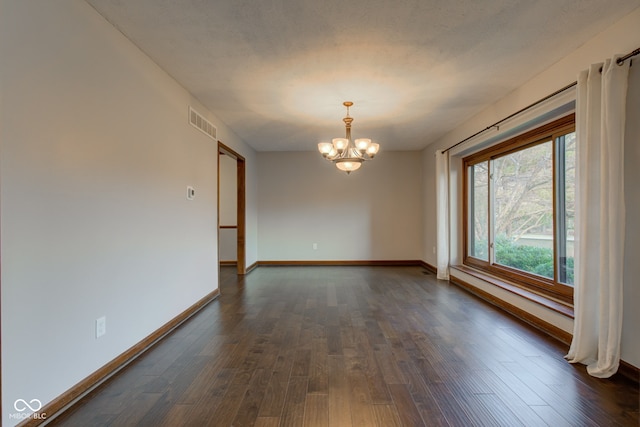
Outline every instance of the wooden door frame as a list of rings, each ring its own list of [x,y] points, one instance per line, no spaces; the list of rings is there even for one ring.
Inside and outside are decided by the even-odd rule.
[[[220,155],[226,155],[236,160],[237,168],[237,215],[236,219],[237,231],[237,274],[242,275],[246,274],[246,252],[245,248],[246,224],[246,176],[245,158],[241,155],[218,140],[218,219],[217,223],[218,235],[218,246],[219,248],[220,212]],[[218,252],[218,263],[219,261],[219,250]]]

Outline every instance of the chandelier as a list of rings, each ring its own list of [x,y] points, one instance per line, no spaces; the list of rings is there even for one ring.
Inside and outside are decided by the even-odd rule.
[[[352,142],[351,135],[351,125],[353,118],[349,116],[349,109],[353,104],[353,102],[347,101],[342,103],[347,109],[347,115],[343,119],[346,129],[346,138],[336,138],[332,139],[332,143],[326,142],[322,142],[318,144],[318,149],[324,158],[334,163],[337,168],[349,174],[353,171],[359,169],[364,161],[373,159],[379,149],[379,144],[371,142],[371,139],[365,138],[359,138]]]

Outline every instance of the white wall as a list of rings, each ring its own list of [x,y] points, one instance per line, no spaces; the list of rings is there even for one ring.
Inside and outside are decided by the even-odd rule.
[[[220,139],[247,158],[248,201],[247,242],[249,263],[257,257],[255,154],[180,86],[85,3],[79,0],[37,1],[2,0],[0,19],[0,100],[2,305],[2,425],[14,425],[18,420],[9,418],[15,399],[39,399],[45,404],[147,336],[217,287],[217,143],[187,124],[188,105],[192,105],[217,125]],[[95,319],[106,315],[108,332],[101,339],[95,339]],[[186,186],[195,186],[196,199],[186,201]]]
[[[318,152],[298,152],[258,153],[258,180],[259,184],[258,213],[259,260],[420,260],[422,225],[420,154],[415,152],[382,152],[373,160],[366,163],[357,171],[348,176],[323,159]],[[311,248],[317,242],[318,250]]]
[[[640,46],[640,7],[627,16],[539,75],[498,102],[459,126],[447,135],[427,147],[422,153],[424,173],[424,192],[423,207],[425,211],[422,259],[435,266],[436,259],[431,250],[436,241],[436,231],[435,208],[431,201],[435,200],[435,179],[434,154],[436,150],[448,147],[507,116],[550,93],[575,81],[578,73],[593,63],[601,62],[617,53],[627,53]],[[640,342],[632,329],[636,325],[640,324],[640,314],[634,307],[639,302],[637,285],[631,286],[628,273],[625,285],[625,328],[623,332],[622,359],[636,366],[640,366]],[[572,332],[572,321],[549,310],[543,308],[502,290],[475,280],[469,276],[466,280],[516,306],[534,313],[538,317],[568,332]],[[637,218],[638,206],[637,195],[627,188],[627,218]],[[640,249],[640,240],[631,234],[626,248],[627,254],[637,254]],[[636,105],[628,110],[636,117],[632,121],[637,122],[640,105]],[[633,171],[636,175],[627,177],[627,182],[640,182],[637,172]],[[459,174],[454,170],[452,178],[456,185],[460,185]],[[631,142],[637,152],[638,137]],[[637,228],[632,224],[631,233],[637,233]],[[457,259],[462,254],[454,253],[452,258]],[[458,218],[453,224],[457,223],[459,229],[461,225]],[[456,240],[457,236],[454,229],[452,239]],[[633,267],[627,266],[624,274]],[[633,275],[633,280],[637,281],[637,275]],[[454,208],[458,201],[453,199]]]

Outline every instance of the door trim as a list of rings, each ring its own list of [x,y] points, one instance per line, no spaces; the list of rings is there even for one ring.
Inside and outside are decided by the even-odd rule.
[[[218,141],[218,219],[217,223],[218,235],[218,244],[219,244],[220,216],[220,154],[226,155],[236,160],[237,168],[237,216],[236,220],[237,230],[237,274],[242,275],[246,274],[246,251],[245,249],[246,233],[246,173],[245,158],[241,155],[220,141]]]

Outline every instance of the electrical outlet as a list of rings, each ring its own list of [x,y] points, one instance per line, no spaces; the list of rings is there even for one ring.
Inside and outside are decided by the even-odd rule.
[[[104,316],[97,319],[96,318],[95,325],[96,339],[106,334],[106,317]]]
[[[436,254],[436,246],[433,246],[433,250],[432,248],[433,254]]]
[[[187,189],[187,199],[190,200],[194,200],[195,198],[195,191],[194,187],[190,186],[188,186]]]
[[[317,250],[318,249],[318,245],[317,243],[313,243],[312,246],[313,250]]]

